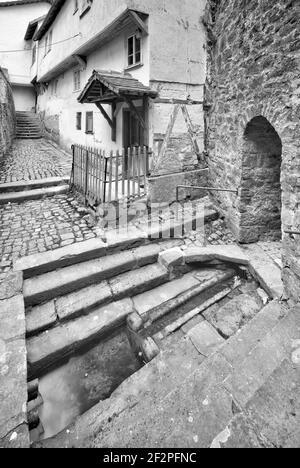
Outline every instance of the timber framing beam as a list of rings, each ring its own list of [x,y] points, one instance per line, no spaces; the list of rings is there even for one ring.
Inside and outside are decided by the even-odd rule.
[[[147,25],[140,17],[135,11],[131,10],[130,9],[129,13],[131,17],[132,17],[134,21],[137,25],[140,30],[146,35],[148,35],[148,27]]]
[[[146,123],[144,119],[141,115],[140,113],[134,104],[132,100],[132,99],[127,96],[124,96],[124,98],[127,103],[132,111],[137,117],[143,128],[144,129],[146,129]]]
[[[87,64],[87,62],[86,57],[78,55],[73,55],[73,58],[76,59],[78,63],[82,68],[86,68]]]
[[[116,103],[112,103],[112,115],[113,117],[111,119],[99,101],[97,102],[95,102],[95,103],[97,107],[100,111],[103,116],[110,126],[112,131],[112,141],[116,141],[117,126],[116,111]]]

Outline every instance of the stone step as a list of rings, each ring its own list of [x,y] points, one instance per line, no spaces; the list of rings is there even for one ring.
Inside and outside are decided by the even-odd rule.
[[[148,291],[133,298],[135,309],[143,319],[145,323],[149,322],[153,322],[192,299],[194,297],[213,287],[218,284],[230,279],[234,277],[235,271],[231,269],[224,271],[213,268],[205,268],[195,272],[187,273],[181,278],[171,281],[166,285],[160,286],[150,291]]]
[[[97,338],[101,338],[113,331],[114,328],[124,323],[128,315],[134,311],[133,302],[129,297],[155,287],[169,280],[169,275],[167,270],[158,264],[154,264],[120,275],[109,282],[113,297],[124,299],[117,302],[113,302],[94,310],[87,315],[65,323],[60,323],[54,328],[52,328],[37,336],[28,339],[27,344],[29,372],[29,379],[37,377],[42,370],[44,372],[45,368],[61,360],[67,355],[87,344],[92,342]]]
[[[281,299],[284,294],[284,287],[282,279],[282,270],[271,258],[262,248],[255,244],[242,247],[249,259],[249,270],[252,275],[257,279],[270,296],[274,299]]]
[[[111,287],[111,282],[106,280],[100,282],[47,302],[41,305],[27,308],[26,313],[26,322],[27,336],[33,336],[54,326],[59,321],[61,322],[71,320],[88,313],[97,307],[118,300],[125,294],[124,290],[124,282],[122,276],[119,276],[114,283],[118,281],[123,283],[118,289]],[[150,265],[156,262],[160,251],[164,248],[162,244],[155,244],[139,248],[134,250],[133,253],[136,260],[136,265],[139,267]],[[132,286],[137,291],[138,284]],[[131,274],[131,282],[135,277]],[[184,288],[188,287],[185,283]]]
[[[106,237],[105,241],[99,238],[86,241],[43,253],[33,255],[19,259],[15,263],[13,268],[17,271],[22,271],[25,279],[35,276],[53,271],[62,268],[84,262],[88,260],[95,259],[110,254],[134,248],[142,245],[148,248],[148,255],[153,255],[153,249],[152,245],[159,242],[164,250],[183,244],[180,239],[173,239],[157,240],[150,244],[146,233],[138,229],[130,229],[117,230]],[[140,262],[145,254],[146,249],[141,254]]]
[[[26,306],[31,306],[39,304],[86,287],[101,281],[106,280],[125,272],[139,268],[139,261],[135,253],[131,251],[126,251],[71,266],[70,266],[34,277],[25,280],[23,292]],[[168,271],[164,268],[160,269],[158,264],[156,267],[158,273],[164,271]],[[151,264],[152,257],[148,260]],[[144,276],[141,281],[145,281]]]
[[[28,135],[35,134],[40,134],[42,129],[34,127],[27,128],[29,127],[23,128],[18,127],[16,130],[16,134],[18,135],[22,135],[24,134]]]
[[[19,136],[23,135],[27,136],[32,135],[39,135],[41,134],[41,130],[40,128],[36,128],[30,129],[29,128],[23,129],[17,128],[16,135]]]
[[[28,129],[29,130],[40,130],[40,125],[37,123],[23,123],[17,122],[17,130],[23,131]]]
[[[87,316],[82,317],[52,329],[36,337],[27,340],[28,379],[30,380],[38,376],[50,366],[60,361],[65,357],[77,350],[94,341],[105,337],[117,327],[125,323],[127,317],[133,310],[132,302],[129,298],[120,302],[116,302],[96,310]]]
[[[20,140],[25,139],[23,140],[28,140],[32,139],[33,140],[40,139],[43,137],[41,136],[16,136],[15,138]]]
[[[34,336],[54,326],[58,321],[61,322],[72,320],[90,312],[95,308],[108,303],[119,300],[127,294],[128,290],[124,286],[124,277],[118,276],[116,280],[110,281],[105,280],[95,284],[37,306],[27,308],[26,315],[26,326],[27,336]],[[173,310],[198,295],[210,289],[213,291],[214,286],[220,284],[234,277],[235,272],[231,270],[225,272],[216,270],[204,270],[195,275],[190,273],[185,275],[181,278],[163,284],[151,290],[135,296],[133,300],[135,308],[141,315],[145,323],[151,319],[151,323],[164,315],[169,314]],[[122,284],[117,289],[112,287],[112,283],[117,283]],[[148,261],[150,265],[151,258],[144,257],[143,262]],[[134,285],[133,288],[137,292],[138,285]],[[130,282],[132,283],[133,274],[131,275]]]
[[[69,185],[61,185],[59,186],[49,187],[38,189],[30,190],[19,192],[0,193],[0,205],[11,203],[20,203],[25,201],[32,200],[40,199],[44,197],[55,196],[55,195],[64,194],[69,191]]]
[[[27,191],[35,189],[39,189],[49,187],[64,185],[69,182],[69,177],[52,177],[50,178],[35,180],[22,181],[5,183],[0,185],[0,193],[12,192]]]

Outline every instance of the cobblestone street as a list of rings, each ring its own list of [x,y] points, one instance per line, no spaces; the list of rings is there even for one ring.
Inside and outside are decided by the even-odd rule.
[[[88,219],[85,219],[85,212],[81,213],[76,209],[77,203],[72,196],[66,195],[59,195],[51,198],[47,198],[42,200],[30,201],[19,204],[10,204],[0,207],[0,248],[2,255],[0,266],[0,272],[8,271],[12,266],[13,261],[18,258],[40,252],[51,250],[95,237],[99,231],[99,228],[91,226]]]
[[[45,139],[40,139],[36,140],[15,140],[12,149],[2,158],[0,158],[0,183],[6,183],[11,182],[33,180],[59,176],[65,176],[70,174],[71,168],[71,163],[72,159],[70,155],[64,152]]]

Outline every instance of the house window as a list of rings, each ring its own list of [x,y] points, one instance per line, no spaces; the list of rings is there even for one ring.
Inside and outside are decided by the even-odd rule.
[[[82,17],[90,10],[93,0],[81,0],[81,7],[80,14],[80,18]]]
[[[77,130],[81,130],[82,128],[82,114],[81,112],[77,112],[76,117],[76,128]]]
[[[58,80],[54,80],[51,85],[51,95],[55,96],[57,95],[58,85]]]
[[[48,54],[51,50],[52,48],[52,38],[53,34],[52,31],[50,31],[48,39]]]
[[[32,65],[35,63],[36,59],[36,55],[37,49],[35,45],[32,50]]]
[[[136,34],[134,35],[129,37],[128,40],[127,46],[128,56],[128,67],[129,67],[141,64],[141,37],[140,37]]]
[[[79,91],[81,87],[81,74],[80,70],[78,70],[74,72],[74,91]]]
[[[45,56],[51,51],[52,47],[52,38],[53,34],[52,31],[46,36],[45,41],[45,54],[44,54]]]
[[[88,134],[92,134],[94,130],[93,123],[93,112],[87,112],[86,115],[86,133]]]

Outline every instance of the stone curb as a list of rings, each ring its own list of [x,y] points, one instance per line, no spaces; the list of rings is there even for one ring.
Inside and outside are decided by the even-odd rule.
[[[163,265],[171,271],[174,266],[185,265],[189,265],[193,263],[208,263],[216,260],[231,263],[248,267],[250,272],[258,281],[262,287],[269,295],[273,299],[278,299],[282,298],[284,291],[280,268],[269,258],[261,248],[256,245],[242,248],[236,245],[219,245],[221,246],[201,247],[192,247],[182,251],[178,248],[163,252],[159,256],[159,263]]]
[[[69,190],[69,185],[60,185],[62,186],[44,188],[38,189],[19,192],[12,192],[5,194],[0,194],[0,205],[10,203],[20,203],[25,201],[32,200],[40,199],[44,197],[54,196],[61,194],[66,194]]]
[[[18,273],[9,273],[6,277],[0,284],[0,321],[1,325],[0,334],[0,448],[26,448],[30,446],[28,425],[27,424],[27,401],[28,397],[27,388],[27,360],[25,334],[25,310],[22,292],[23,283],[22,274]]]
[[[39,189],[49,187],[65,185],[68,183],[69,179],[68,177],[53,177],[49,178],[27,181],[10,182],[8,183],[0,184],[0,193],[9,192],[25,192],[32,189]]]

